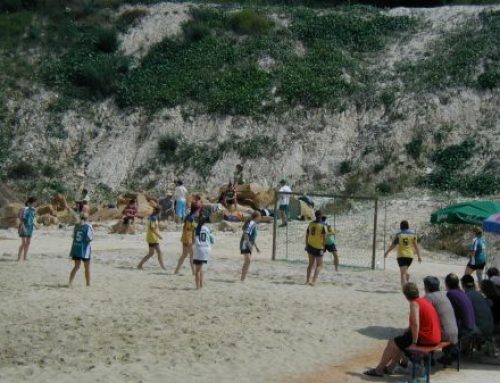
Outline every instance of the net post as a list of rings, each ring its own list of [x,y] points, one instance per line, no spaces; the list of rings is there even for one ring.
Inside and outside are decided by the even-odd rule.
[[[371,268],[374,270],[376,265],[376,238],[377,232],[378,212],[378,198],[375,198],[374,203],[374,222],[373,235],[372,256]]]
[[[272,261],[275,261],[276,257],[277,238],[276,237],[277,230],[278,200],[278,192],[275,188],[274,193],[274,211],[273,230],[272,251]]]

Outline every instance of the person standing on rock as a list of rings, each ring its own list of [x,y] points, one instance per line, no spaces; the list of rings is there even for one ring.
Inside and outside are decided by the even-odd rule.
[[[181,180],[176,180],[176,187],[174,193],[174,200],[175,208],[176,222],[178,223],[183,222],[186,216],[186,199],[188,191]]]
[[[91,250],[91,246],[90,244],[93,239],[94,232],[91,224],[87,222],[88,215],[82,214],[80,217],[80,223],[76,224],[73,233],[73,241],[70,254],[71,257],[74,262],[74,266],[70,274],[69,283],[69,287],[72,287],[73,281],[83,261],[85,271],[86,286],[89,287],[91,276],[90,272]]]
[[[166,270],[163,260],[162,253],[160,247],[160,241],[162,237],[159,231],[159,219],[160,209],[159,207],[155,207],[152,214],[149,216],[147,229],[146,238],[148,244],[149,250],[148,254],[141,260],[137,267],[138,269],[142,270],[144,263],[150,259],[156,251],[160,267],[164,270]]]
[[[289,209],[290,197],[290,193],[293,193],[289,185],[288,187],[286,180],[282,179],[280,182],[279,197],[279,208],[280,214],[282,221],[281,227],[287,226],[288,222]]]
[[[196,224],[196,219],[198,216],[201,209],[201,203],[197,202],[192,202],[190,212],[184,221],[181,239],[182,245],[182,254],[178,261],[174,274],[178,274],[183,263],[187,256],[189,256],[189,259],[192,273],[194,276],[195,272],[193,262],[193,254],[194,256],[193,247]]]
[[[25,204],[25,207],[21,209],[19,213],[19,217],[20,223],[18,229],[18,234],[21,239],[21,244],[18,250],[18,257],[17,261],[27,261],[27,255],[30,245],[34,229],[36,217],[36,211],[35,207],[37,201],[35,197],[29,197]]]
[[[400,231],[384,254],[385,259],[391,251],[397,247],[398,249],[397,261],[400,269],[401,283],[402,289],[409,281],[410,274],[409,276],[408,270],[413,260],[414,254],[416,253],[420,264],[422,261],[415,231],[409,229],[409,225],[408,221],[404,220],[400,223]]]
[[[235,171],[233,177],[233,184],[235,187],[239,185],[243,185],[244,184],[243,171],[243,167],[241,164],[237,164],[235,168]]]

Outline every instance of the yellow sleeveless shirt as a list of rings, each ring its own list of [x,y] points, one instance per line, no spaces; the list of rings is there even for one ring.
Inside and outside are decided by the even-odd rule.
[[[326,230],[324,224],[316,222],[311,222],[308,227],[308,235],[307,244],[311,247],[315,249],[323,249],[325,242],[325,236]]]

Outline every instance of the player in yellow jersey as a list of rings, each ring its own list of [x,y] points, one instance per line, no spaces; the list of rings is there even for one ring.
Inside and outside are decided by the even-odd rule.
[[[196,220],[199,215],[201,209],[201,205],[193,202],[191,205],[190,214],[187,215],[184,220],[182,234],[181,238],[182,246],[182,254],[178,261],[174,274],[178,274],[182,266],[185,259],[189,256],[189,260],[191,269],[193,275],[195,275],[195,270],[193,262],[194,248],[194,243],[196,224]]]
[[[166,270],[163,260],[162,253],[160,249],[160,240],[163,240],[159,230],[159,220],[160,208],[155,207],[152,214],[148,218],[147,225],[146,240],[148,244],[149,250],[147,255],[143,257],[137,267],[138,269],[142,270],[144,263],[150,259],[156,251],[158,258],[159,264],[163,270]]]
[[[422,262],[422,260],[417,242],[417,238],[416,234],[413,230],[409,230],[409,222],[405,220],[400,223],[400,231],[395,238],[383,256],[386,257],[394,248],[398,247],[397,261],[400,269],[401,279],[401,286],[404,287],[409,281],[410,274],[409,276],[408,270],[413,260],[415,252],[417,254],[418,262]]]
[[[326,243],[326,228],[322,220],[322,213],[318,209],[315,213],[316,219],[309,224],[307,229],[305,238],[306,246],[305,250],[308,252],[309,262],[307,269],[307,275],[306,284],[314,286],[316,282],[323,265],[323,259]],[[311,283],[311,274],[314,266],[315,266],[314,276]]]

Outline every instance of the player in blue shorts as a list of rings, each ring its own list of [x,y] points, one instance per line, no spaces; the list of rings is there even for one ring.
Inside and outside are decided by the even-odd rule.
[[[74,266],[70,274],[69,283],[69,287],[72,287],[73,281],[78,270],[83,262],[85,270],[85,278],[87,287],[90,287],[90,272],[91,250],[91,246],[90,244],[93,239],[94,234],[92,225],[87,222],[87,216],[83,213],[80,217],[80,223],[76,224],[73,233],[73,241],[70,255],[74,262]]]

